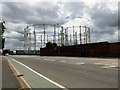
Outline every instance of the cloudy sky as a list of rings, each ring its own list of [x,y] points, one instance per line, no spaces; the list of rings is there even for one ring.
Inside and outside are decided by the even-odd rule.
[[[2,1],[0,4],[1,9],[0,10],[1,15],[0,20],[1,21],[6,21],[6,31],[4,35],[6,39],[6,43],[5,48],[9,48],[13,50],[19,49],[21,48],[22,50],[24,43],[24,29],[27,25],[36,24],[55,24],[59,23],[59,25],[61,25],[65,27],[74,26],[80,26],[78,25],[86,26],[90,27],[91,33],[91,42],[103,42],[101,41],[117,42],[118,40],[118,1],[116,0],[70,0],[52,0],[51,2],[46,0],[33,0],[35,1],[22,0],[18,2],[17,0],[9,0],[9,2],[6,0],[2,0]],[[40,39],[41,38],[37,37],[37,47],[39,47]],[[43,31],[42,26],[37,27],[39,28],[38,31],[41,32]],[[49,34],[50,30],[51,29],[46,29]],[[32,26],[31,29],[32,30],[33,30]]]

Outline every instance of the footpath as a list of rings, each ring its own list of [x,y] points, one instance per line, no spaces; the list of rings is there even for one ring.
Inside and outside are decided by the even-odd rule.
[[[2,72],[1,71],[0,73],[2,73],[2,86],[2,90],[19,90],[20,87],[19,83],[17,79],[14,75],[10,67],[9,66],[8,62],[7,61],[4,57],[5,56],[1,56],[2,60],[1,58],[2,62]]]

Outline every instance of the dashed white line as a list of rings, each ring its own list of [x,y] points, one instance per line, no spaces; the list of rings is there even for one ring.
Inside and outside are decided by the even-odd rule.
[[[67,61],[59,61],[65,63]]]
[[[80,62],[75,64],[80,65],[86,64],[84,62]]]
[[[53,59],[45,59],[43,60],[50,61],[56,61]]]
[[[48,61],[50,59],[43,59]]]

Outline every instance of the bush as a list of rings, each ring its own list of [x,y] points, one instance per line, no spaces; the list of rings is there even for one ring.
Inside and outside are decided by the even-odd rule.
[[[55,43],[49,42],[47,43],[46,44],[46,48],[52,48],[57,47],[57,44]]]
[[[48,42],[47,44],[46,42],[46,48],[52,48],[52,42]]]

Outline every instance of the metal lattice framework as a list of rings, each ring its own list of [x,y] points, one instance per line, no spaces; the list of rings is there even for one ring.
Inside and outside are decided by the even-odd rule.
[[[74,26],[63,28],[65,27],[58,25],[60,24],[35,24],[27,26],[24,30],[24,50],[31,50],[31,46],[32,48],[33,46],[35,51],[38,43],[36,42],[40,41],[39,49],[40,48],[41,48],[45,47],[46,43],[50,41],[50,42],[57,43],[58,46],[62,46],[62,45],[66,46],[70,45],[85,44],[92,42],[90,40],[90,28],[86,26]],[[39,29],[35,27],[39,26],[40,28],[39,32],[38,30]],[[39,38],[39,39],[36,38],[40,37]],[[51,35],[50,33],[51,31]],[[33,43],[32,41],[33,39]],[[48,28],[49,27],[51,28]]]

